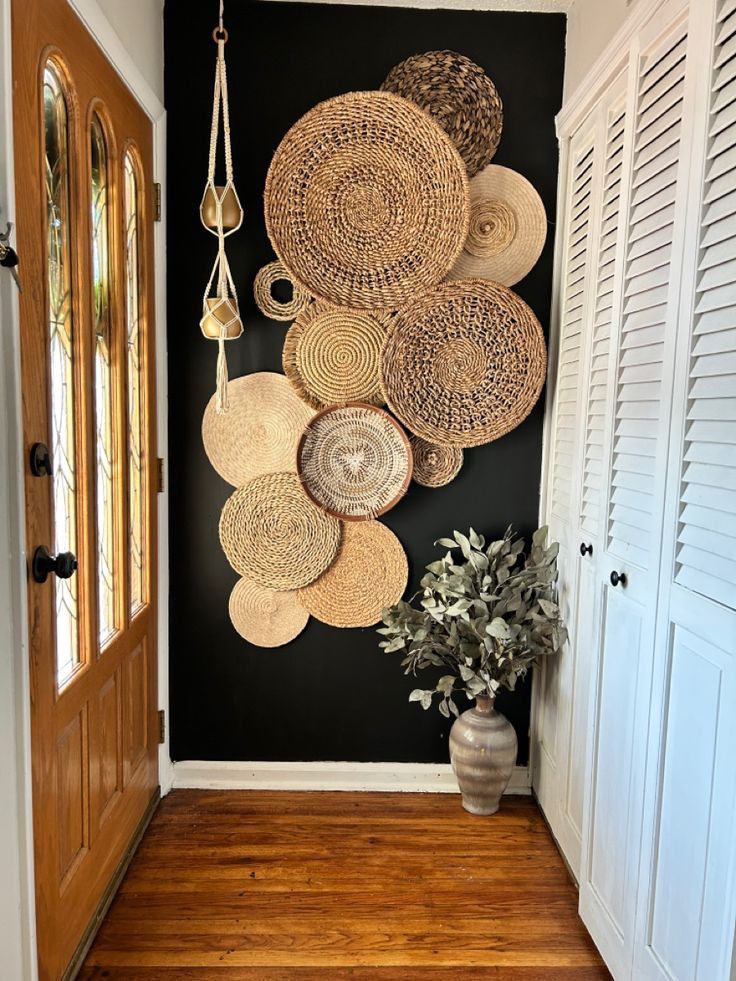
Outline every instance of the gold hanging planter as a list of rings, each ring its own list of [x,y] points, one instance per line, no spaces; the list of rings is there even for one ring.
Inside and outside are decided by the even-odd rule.
[[[205,298],[203,316],[200,322],[200,326],[203,334],[206,338],[216,340],[233,340],[238,338],[242,335],[244,328],[240,318],[237,300],[227,297],[219,298]]]
[[[220,223],[224,229],[234,230],[240,227],[244,216],[243,210],[234,186],[215,186],[207,184],[200,208],[200,215],[203,225],[211,230],[216,230]]]

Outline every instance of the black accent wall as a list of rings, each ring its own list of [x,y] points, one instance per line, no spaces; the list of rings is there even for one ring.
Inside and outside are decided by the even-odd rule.
[[[198,207],[206,176],[215,51],[211,36],[217,13],[217,0],[168,0],[165,7],[165,78],[168,119],[168,290],[171,749],[174,759],[324,760],[446,762],[449,724],[434,707],[426,713],[406,699],[412,687],[429,687],[429,678],[404,678],[399,656],[382,653],[375,630],[337,630],[311,620],[305,632],[288,646],[270,651],[251,647],[232,629],[227,612],[229,594],[237,579],[220,549],[217,530],[220,511],[231,490],[210,467],[200,442],[201,417],[214,388],[216,344],[203,338],[198,327],[202,295],[214,257],[215,241],[199,224]],[[226,4],[227,52],[236,184],[246,212],[244,227],[227,241],[247,333],[227,348],[231,378],[259,370],[281,371],[281,348],[287,325],[264,319],[252,301],[252,281],[257,269],[274,257],[265,233],[262,204],[263,185],[271,156],[290,125],[317,102],[340,93],[377,88],[393,64],[416,52],[452,48],[481,64],[496,84],[504,104],[504,133],[494,162],[520,170],[541,193],[551,226],[541,261],[515,289],[532,306],[547,332],[550,305],[557,163],[554,117],[561,104],[565,37],[564,15],[481,12],[229,0]],[[410,560],[410,595],[416,588],[424,566],[439,555],[432,541],[458,527],[498,536],[510,522],[528,535],[536,526],[539,502],[543,401],[513,433],[490,445],[466,451],[465,467],[453,483],[435,491],[412,485],[404,500],[383,519],[401,539]],[[527,761],[530,687],[528,683],[513,694],[502,692],[497,704],[518,729],[520,764]]]

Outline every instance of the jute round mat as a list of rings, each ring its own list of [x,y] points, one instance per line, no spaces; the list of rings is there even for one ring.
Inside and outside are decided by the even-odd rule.
[[[406,588],[408,576],[408,562],[402,545],[391,530],[377,520],[345,524],[341,546],[336,560],[327,572],[313,583],[297,592],[299,601],[317,620],[335,627],[367,627],[379,622],[383,608],[391,606],[400,600]]]
[[[501,100],[493,83],[480,66],[465,56],[449,50],[440,50],[412,56],[394,67],[380,88],[395,93],[415,103],[432,116],[453,140],[466,164],[468,174],[472,177],[491,161],[499,144],[503,125],[503,109]]]
[[[544,206],[539,195],[531,183],[520,174],[508,168],[491,164],[471,180],[471,219],[467,241],[449,276],[453,279],[484,278],[510,287],[523,279],[539,260],[546,238],[547,222]]]
[[[416,483],[429,488],[435,488],[447,485],[456,477],[463,465],[463,450],[455,446],[442,445],[428,442],[418,437],[412,436],[410,440],[413,454],[413,478]]]
[[[322,102],[295,123],[279,145],[269,169],[265,190],[266,228],[275,251],[308,293],[341,306],[363,309],[396,309],[409,296],[443,279],[451,269],[466,239],[469,215],[467,174],[457,150],[442,129],[414,104],[387,92],[350,93]]]
[[[228,385],[228,413],[217,413],[215,395],[208,404],[203,417],[202,434],[205,450],[212,465],[224,480],[237,487],[260,474],[296,470],[296,449],[300,435],[314,413],[296,394],[284,376],[273,372],[258,372],[230,381]]]
[[[545,380],[546,350],[542,329],[534,313],[516,294],[501,285],[477,279],[448,282],[440,285],[399,314],[382,353],[382,385],[389,407],[411,432],[429,442],[464,447],[477,446],[499,438],[521,424],[536,403]]]
[[[379,379],[380,354],[391,320],[391,315],[381,311],[358,310],[335,307],[322,301],[315,301],[303,310],[287,333],[283,351],[283,362],[285,374],[301,398],[315,408],[355,401],[368,402],[379,405],[384,402]]]
[[[304,492],[297,476],[289,473],[274,473],[257,477],[234,492],[223,507],[219,527],[220,540],[228,561],[240,575],[276,590],[295,589],[308,584],[324,572],[336,557],[341,535],[341,524],[314,504]]]
[[[268,318],[280,321],[286,321],[293,320],[304,306],[309,302],[310,296],[295,281],[282,262],[276,260],[261,268],[254,279],[253,290],[255,302],[261,312]],[[273,295],[273,286],[278,282],[286,282],[291,285],[292,293],[291,299],[286,302],[281,302]]]
[[[328,408],[317,414],[305,430],[300,440],[297,455],[297,469],[306,493],[329,514],[349,520],[362,520],[383,514],[399,501],[409,485],[412,471],[411,448],[407,437],[396,421],[385,411],[366,403],[351,403],[345,406]]]
[[[276,591],[242,578],[235,585],[229,600],[229,614],[233,625],[241,637],[253,645],[266,648],[275,648],[288,643],[301,633],[309,619],[309,614],[299,601],[297,590]]]

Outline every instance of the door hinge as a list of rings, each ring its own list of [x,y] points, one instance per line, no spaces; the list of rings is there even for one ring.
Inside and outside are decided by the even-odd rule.
[[[157,223],[161,221],[162,213],[162,197],[161,184],[158,182],[154,182],[154,219]]]
[[[165,741],[166,731],[166,725],[165,710],[162,709],[158,711],[158,743],[162,745]]]
[[[164,458],[157,458],[157,469],[156,473],[157,477],[157,493],[163,493],[164,489]]]

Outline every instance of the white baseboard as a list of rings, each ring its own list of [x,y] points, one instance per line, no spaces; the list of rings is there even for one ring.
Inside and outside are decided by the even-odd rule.
[[[450,764],[398,763],[320,762],[199,761],[190,760],[173,763],[173,789],[222,789],[304,791],[351,791],[441,793],[459,793],[457,782]],[[516,766],[506,794],[531,795],[530,771],[527,766]]]

